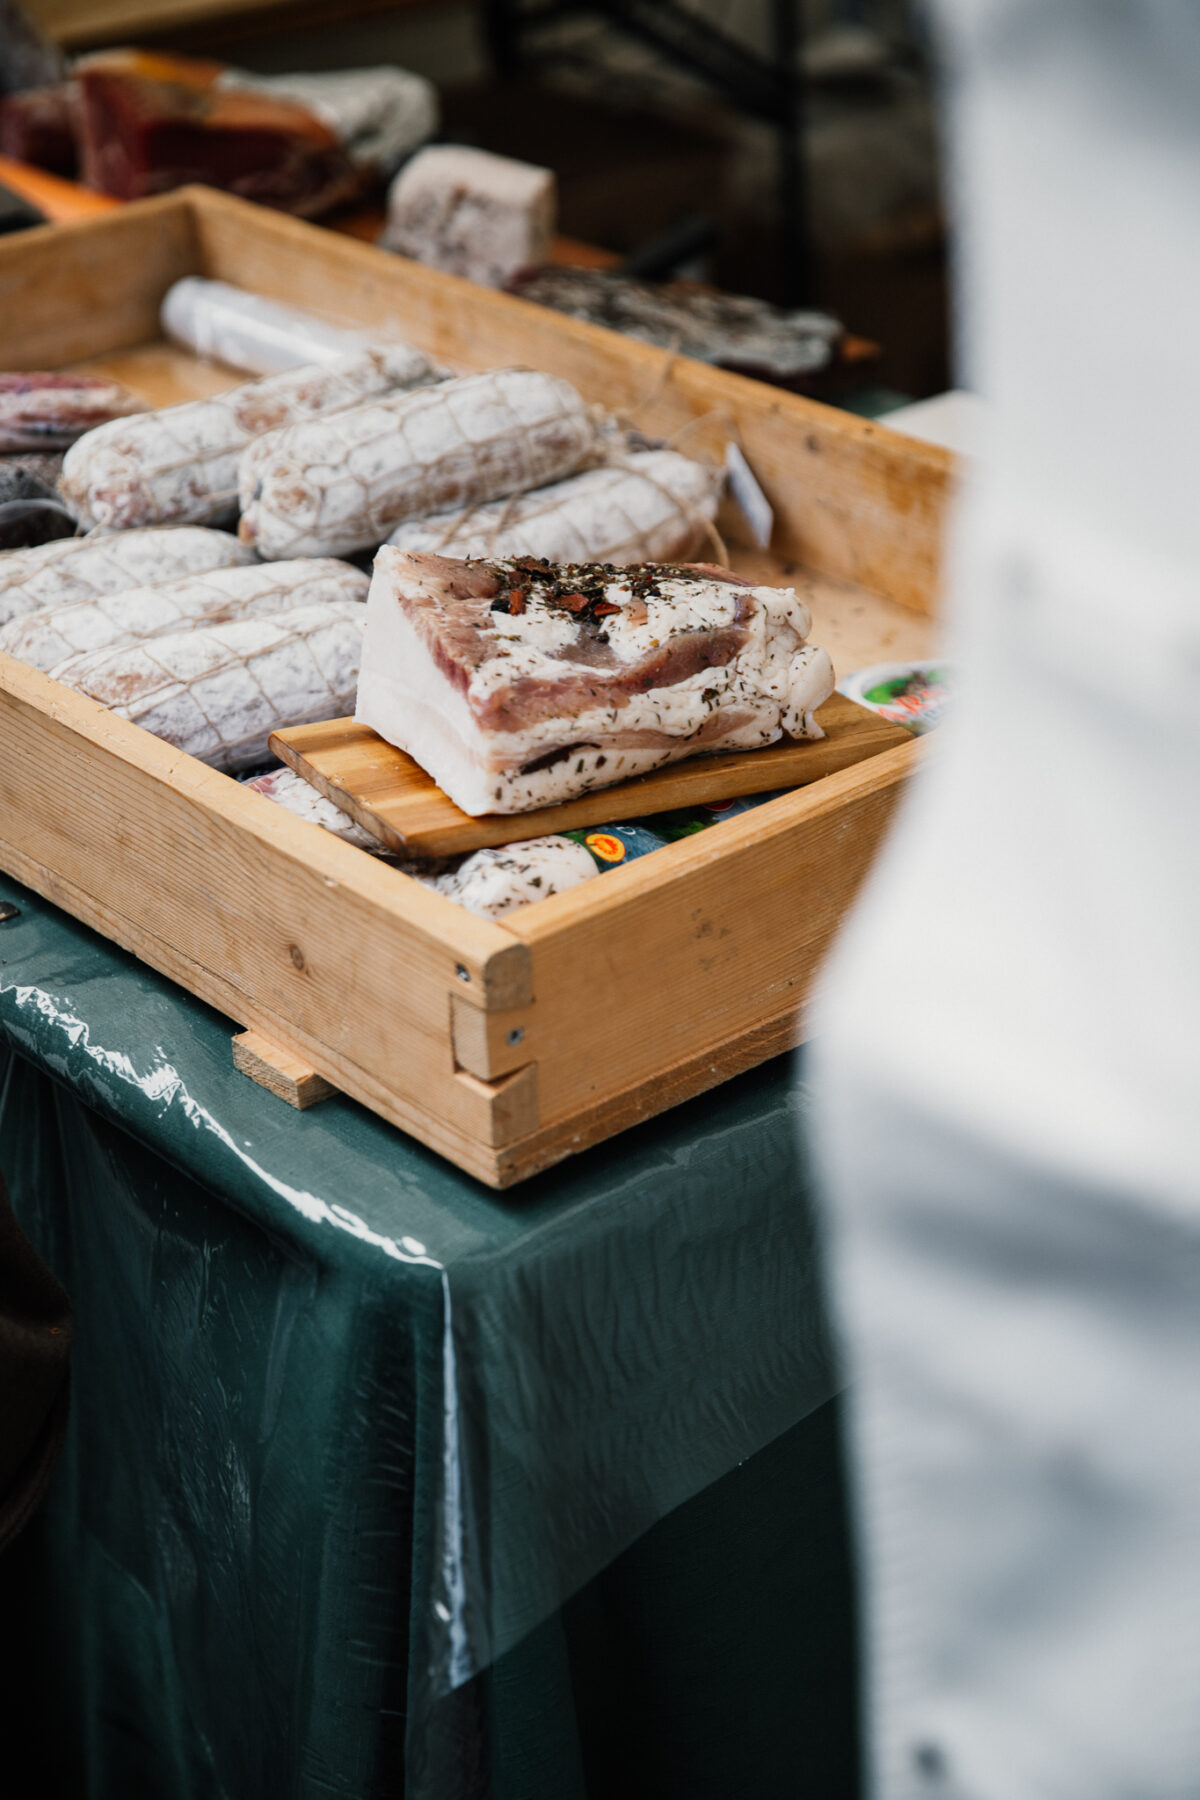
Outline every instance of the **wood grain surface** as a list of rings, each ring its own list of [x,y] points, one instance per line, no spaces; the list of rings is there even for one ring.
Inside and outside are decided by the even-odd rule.
[[[269,746],[283,761],[396,853],[436,859],[535,837],[653,815],[679,808],[806,785],[909,740],[911,734],[836,693],[817,714],[827,736],[821,739],[782,743],[754,751],[695,757],[558,804],[519,814],[473,817],[460,810],[416,761],[352,718],[295,727],[273,734]]]
[[[0,656],[0,866],[268,1041],[275,1049],[489,1183],[505,1187],[774,1053],[803,1034],[806,999],[922,744],[909,740],[809,782],[765,806],[496,922],[481,919],[34,671]],[[460,370],[525,362],[568,376],[590,399],[636,414],[644,427],[716,455],[735,433],[777,509],[772,554],[733,548],[734,567],[803,589],[820,641],[841,668],[937,651],[935,613],[943,513],[954,460],[884,428],[645,347],[200,188],[0,240],[0,316],[7,367],[107,366],[158,405],[212,391],[241,377],[161,343],[157,314],[165,288],[182,274],[212,274],[339,321],[406,338]]]
[[[338,1091],[304,1059],[278,1045],[258,1031],[248,1030],[234,1037],[232,1043],[234,1067],[298,1110],[305,1110]]]
[[[613,1094],[693,1064],[708,1048],[735,1043],[767,1020],[806,1007],[821,964],[876,853],[904,783],[925,748],[922,739],[908,741],[757,809],[509,916],[504,923],[531,951],[534,997],[523,1047],[538,1063],[540,1125],[573,1120]]]

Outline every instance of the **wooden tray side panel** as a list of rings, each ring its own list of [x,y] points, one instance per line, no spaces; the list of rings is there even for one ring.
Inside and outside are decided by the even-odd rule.
[[[206,190],[186,190],[194,207],[204,272],[346,322],[373,325],[408,338],[428,353],[464,370],[525,363],[567,377],[590,399],[631,415],[640,427],[667,437],[687,428],[685,447],[720,458],[730,434],[738,436],[776,512],[775,549],[819,573],[869,588],[923,614],[933,612],[940,588],[942,528],[955,463],[948,453],[833,408],[662,351],[305,224],[278,216],[265,225],[261,210]]]
[[[497,1150],[494,1184],[504,1189],[687,1101],[803,1043],[808,1033],[807,1009],[803,1006],[769,1019],[670,1068],[657,1077],[621,1091],[555,1125],[548,1126]]]
[[[870,865],[898,795],[921,750],[913,741],[610,875],[512,916],[508,925],[532,950],[534,998],[523,1047],[539,1063],[539,1114],[544,1130],[569,1120],[646,1081],[671,1082],[672,1071],[804,1005],[814,976]]]
[[[498,1135],[497,1095],[458,1072],[453,1049],[450,1001],[516,1007],[529,1000],[528,951],[493,923],[475,918],[120,720],[44,677],[0,657],[0,865],[233,1018],[308,1058],[319,1074],[422,1136],[456,1134],[488,1147]],[[537,1119],[526,1111],[511,1129],[526,1132]]]
[[[197,269],[198,259],[193,208],[175,196],[166,196],[66,226],[45,226],[0,239],[0,331],[5,369],[52,368],[158,337],[161,297],[173,282]]]

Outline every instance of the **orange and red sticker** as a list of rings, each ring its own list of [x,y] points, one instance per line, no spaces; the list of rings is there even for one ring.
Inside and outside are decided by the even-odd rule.
[[[615,864],[624,860],[627,854],[626,846],[620,839],[608,833],[600,832],[587,833],[583,841],[587,848],[598,858],[606,863]]]

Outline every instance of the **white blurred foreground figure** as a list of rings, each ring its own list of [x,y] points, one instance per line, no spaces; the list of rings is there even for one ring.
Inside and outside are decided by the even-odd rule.
[[[965,674],[960,701],[831,971],[818,1068],[835,1296],[855,1396],[851,1439],[864,1579],[870,1746],[875,1800],[1197,1800],[1200,1780],[1200,338],[1200,12],[1198,0],[944,0],[968,380],[994,404],[993,439],[963,506],[952,585],[952,658]]]

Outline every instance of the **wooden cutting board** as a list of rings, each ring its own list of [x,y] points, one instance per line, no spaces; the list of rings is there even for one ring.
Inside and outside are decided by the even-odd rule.
[[[652,815],[678,808],[805,785],[911,740],[911,733],[835,693],[817,713],[827,736],[819,740],[786,743],[754,751],[697,757],[563,803],[520,814],[473,817],[461,811],[413,759],[352,718],[290,728],[271,735],[271,751],[394,852],[422,858],[445,857],[528,838]]]

